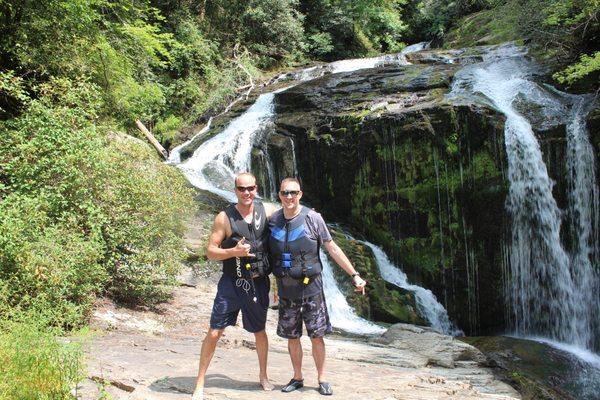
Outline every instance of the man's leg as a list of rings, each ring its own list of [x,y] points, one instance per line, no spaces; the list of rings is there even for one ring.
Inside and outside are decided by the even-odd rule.
[[[325,372],[325,357],[326,353],[325,349],[325,345],[323,337],[319,337],[315,338],[311,338],[312,348],[312,353],[315,363],[318,375],[318,382],[324,382]]]
[[[259,381],[263,389],[269,391],[274,389],[274,387],[269,381],[267,370],[268,348],[268,338],[266,334],[265,330],[255,333],[256,349],[258,357],[260,370],[259,375]]]
[[[196,381],[196,385],[193,396],[193,400],[199,400],[203,398],[204,379],[208,368],[215,351],[217,343],[223,332],[223,329],[214,329],[210,328],[207,333],[202,345],[201,350],[198,375]]]
[[[305,312],[303,316],[307,331],[311,339],[312,349],[312,353],[315,363],[318,375],[319,387],[319,393],[323,395],[331,395],[333,392],[330,384],[325,381],[325,355],[326,357],[325,345],[323,337],[332,331],[325,300],[323,294],[314,296],[306,300]]]
[[[288,339],[288,349],[293,367],[294,371],[294,380],[303,380],[302,373],[302,361],[303,353],[300,338],[295,339]]]

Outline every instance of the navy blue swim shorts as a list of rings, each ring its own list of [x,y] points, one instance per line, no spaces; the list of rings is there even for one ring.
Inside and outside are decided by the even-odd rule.
[[[253,279],[254,285],[252,285],[252,281],[234,278],[224,274],[219,281],[217,294],[214,300],[210,323],[211,329],[223,329],[228,326],[235,325],[239,311],[241,310],[243,326],[246,331],[254,333],[259,332],[265,329],[267,312],[269,304],[269,298],[270,282],[268,277],[261,277]]]

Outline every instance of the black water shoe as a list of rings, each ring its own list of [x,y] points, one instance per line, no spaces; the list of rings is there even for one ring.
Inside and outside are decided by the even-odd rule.
[[[303,379],[301,380],[297,380],[292,378],[288,384],[283,387],[282,387],[281,391],[286,393],[294,391],[303,387]]]
[[[333,393],[332,387],[331,387],[330,383],[326,382],[319,382],[319,386],[318,390],[321,395],[332,395]]]

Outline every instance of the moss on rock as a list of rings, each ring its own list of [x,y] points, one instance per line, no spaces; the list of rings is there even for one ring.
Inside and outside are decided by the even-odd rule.
[[[352,262],[355,268],[368,283],[365,297],[354,291],[354,286],[346,273],[339,268],[334,268],[335,275],[338,285],[345,294],[349,302],[359,315],[372,320],[389,323],[403,322],[421,325],[427,325],[426,321],[417,314],[415,299],[413,293],[384,281],[381,277],[374,254],[370,248],[356,240],[348,239],[344,233],[336,229],[330,229],[334,240],[340,247]]]

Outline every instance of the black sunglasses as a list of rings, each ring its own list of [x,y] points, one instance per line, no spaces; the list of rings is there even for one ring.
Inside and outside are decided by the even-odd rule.
[[[295,190],[288,191],[282,190],[279,192],[281,196],[286,197],[290,195],[293,197],[297,197],[301,191]]]
[[[246,186],[248,187],[240,186],[236,186],[236,188],[239,192],[243,192],[242,193],[247,191],[250,192],[254,191],[256,189],[256,185],[251,185],[253,186]]]

